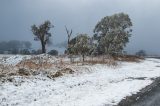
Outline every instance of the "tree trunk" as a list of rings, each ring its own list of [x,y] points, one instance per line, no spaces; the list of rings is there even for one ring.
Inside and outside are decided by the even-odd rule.
[[[42,49],[42,53],[46,53],[45,45],[41,40]]]
[[[106,54],[103,54],[102,62],[104,62],[105,61],[104,56]]]
[[[83,59],[83,63],[84,61],[84,55],[82,55]]]

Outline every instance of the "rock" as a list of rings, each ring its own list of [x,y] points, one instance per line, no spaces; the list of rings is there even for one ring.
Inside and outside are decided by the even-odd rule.
[[[10,73],[8,73],[8,76],[15,76],[17,74],[13,72]]]
[[[49,77],[51,79],[62,76],[65,74],[73,74],[74,72],[72,69],[68,68],[65,68],[61,69],[56,72],[51,72],[47,73],[47,77]]]
[[[55,72],[57,73],[51,73],[46,76],[49,77],[51,79],[62,76],[64,75],[59,71]]]
[[[0,78],[5,77],[7,76],[3,74],[0,74]]]
[[[71,69],[69,68],[65,68],[61,70],[60,71],[60,72],[69,74],[73,74],[75,72]]]
[[[14,82],[14,79],[12,78],[7,78],[7,81],[12,82]]]
[[[36,76],[34,75],[39,75],[41,73],[38,71],[34,71],[33,70],[32,75]]]
[[[19,75],[23,75],[27,76],[31,75],[31,74],[29,70],[24,68],[20,68],[18,71]]]

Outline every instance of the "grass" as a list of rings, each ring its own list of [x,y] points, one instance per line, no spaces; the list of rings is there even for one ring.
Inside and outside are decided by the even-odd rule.
[[[118,66],[118,61],[135,62],[141,62],[139,61],[144,59],[144,58],[136,56],[130,55],[120,55],[122,56],[111,57],[109,58],[105,56],[90,57],[86,57],[85,61],[84,62],[80,61],[76,61],[72,63],[68,62],[59,61],[59,63],[52,63],[47,60],[44,61],[43,59],[39,58],[33,60],[33,59],[24,60],[19,63],[15,66],[7,65],[0,64],[0,77],[6,77],[19,75],[17,76],[23,76],[38,75],[40,72],[47,73],[47,77],[48,76],[52,78],[53,78],[65,75],[66,74],[73,74],[74,72],[75,71],[70,68],[67,67],[73,67],[79,65],[89,65],[102,64],[106,64],[108,66],[114,67]],[[62,60],[61,58],[60,60]],[[29,73],[31,74],[28,74]]]

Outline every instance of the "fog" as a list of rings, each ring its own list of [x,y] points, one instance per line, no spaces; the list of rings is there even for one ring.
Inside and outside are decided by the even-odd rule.
[[[52,34],[52,39],[53,43],[59,43],[67,40],[67,38],[64,26],[66,25],[69,29],[73,29],[73,37],[78,33],[88,33],[91,37],[93,34],[93,30],[96,24],[99,20],[105,16],[108,16],[116,13],[123,12],[129,14],[130,17],[133,23],[133,27],[132,37],[130,38],[130,42],[125,49],[130,53],[132,53],[142,49],[146,50],[150,54],[160,54],[160,46],[159,48],[160,42],[160,14],[159,15],[160,7],[160,0],[78,0],[21,0],[1,0],[0,3],[0,41],[9,40],[27,40],[32,42],[33,48],[39,48],[41,45],[37,42],[33,40],[33,35],[31,31],[31,25],[35,24],[38,25],[42,23],[46,20],[50,20],[55,27],[51,30]]]

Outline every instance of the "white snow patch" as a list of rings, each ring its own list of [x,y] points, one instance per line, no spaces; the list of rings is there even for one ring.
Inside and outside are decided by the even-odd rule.
[[[46,54],[42,54],[38,55],[14,55],[6,56],[0,55],[0,64],[9,65],[13,65],[14,66],[23,61],[27,60],[28,59],[32,59],[30,60],[36,62],[34,63],[38,62],[36,63],[40,62],[38,61],[45,62],[55,63],[59,61],[56,57]]]
[[[22,60],[26,59],[30,59],[31,57],[32,56],[22,55],[14,55],[16,56],[11,56],[7,58],[2,60],[1,64],[11,65],[15,65],[22,61]]]

